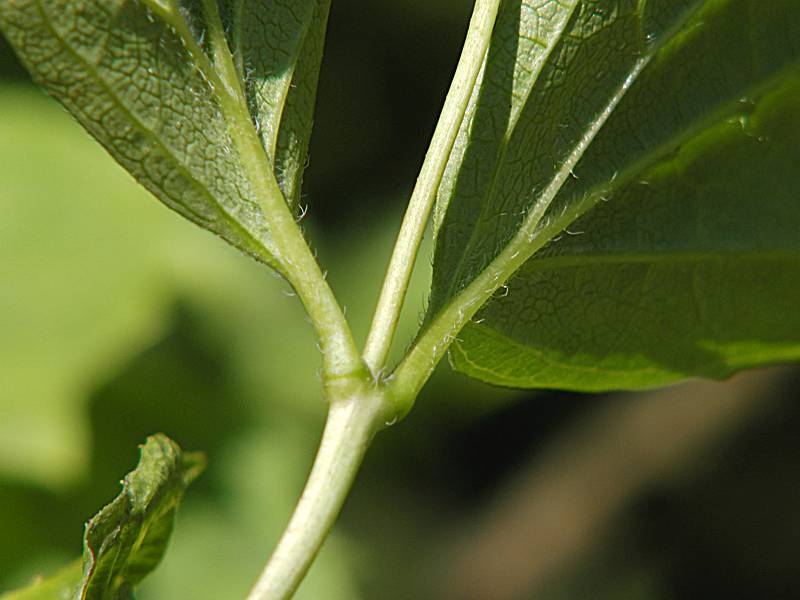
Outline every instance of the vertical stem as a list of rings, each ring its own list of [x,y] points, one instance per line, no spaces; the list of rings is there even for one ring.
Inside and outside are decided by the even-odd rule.
[[[267,565],[250,594],[247,600],[285,600],[293,595],[317,554],[337,517],[373,436],[385,423],[386,404],[378,390],[368,390],[339,401],[332,401],[319,450],[306,486],[288,526]]]
[[[321,278],[311,269],[310,277],[292,281],[315,322],[332,327],[332,331],[320,331],[323,344],[330,339],[339,341],[324,351],[326,360],[332,360],[332,368],[325,369],[333,378],[327,388],[330,400],[329,414],[318,453],[307,483],[289,524],[247,600],[286,600],[293,595],[312,563],[334,523],[374,434],[390,419],[395,419],[396,404],[383,387],[369,387],[363,380],[358,382],[357,366],[352,356],[350,335],[341,340],[342,328],[349,334],[345,324],[336,327],[340,314],[330,314],[325,306],[330,295]],[[458,67],[406,213],[392,257],[363,355],[364,362],[373,374],[378,374],[385,366],[417,254],[445,167],[460,127],[487,50],[501,0],[477,0]],[[273,179],[265,182],[267,197],[274,196],[276,185]],[[294,272],[302,274],[310,264],[300,268],[294,263]],[[291,246],[294,240],[281,235],[283,244]],[[314,305],[319,304],[322,314],[315,315]],[[245,142],[255,146],[254,140],[245,138]],[[349,373],[343,366],[351,367]]]
[[[476,0],[473,14],[458,66],[408,206],[388,268],[363,354],[364,360],[374,375],[380,373],[385,366],[404,301],[417,254],[437,191],[461,124],[488,47],[501,0]]]

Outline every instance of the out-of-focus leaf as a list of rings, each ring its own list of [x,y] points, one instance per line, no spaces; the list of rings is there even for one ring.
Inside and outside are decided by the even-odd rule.
[[[266,201],[256,124],[265,131],[262,139],[271,144],[262,158],[274,160],[288,193],[295,194],[305,157],[327,10],[326,0],[309,0],[287,3],[229,1],[196,3],[173,0],[87,0],[65,3],[53,0],[10,0],[0,3],[0,27],[36,79],[86,127],[126,169],[170,208],[217,234],[242,251],[279,269],[283,268],[262,203]],[[230,19],[229,28],[235,37],[235,59],[227,46],[221,13]],[[268,34],[278,32],[268,40],[269,51],[261,52]],[[284,130],[281,116],[285,107],[289,110]],[[266,18],[268,29],[254,34]],[[244,82],[253,73],[249,86]]]
[[[53,487],[65,487],[86,471],[87,437],[83,403],[94,385],[162,334],[175,293],[173,264],[185,253],[198,252],[208,244],[207,236],[186,227],[152,203],[144,202],[146,194],[105,156],[51,101],[26,88],[0,87],[0,165],[0,350],[0,473]]]
[[[800,4],[792,0],[679,0],[541,3],[529,0],[504,1],[486,63],[440,191],[436,217],[437,239],[429,322],[480,275],[517,273],[460,334],[452,347],[451,360],[459,370],[492,383],[522,387],[555,387],[590,390],[646,387],[696,375],[723,376],[743,367],[800,358],[800,323],[795,305],[800,293],[800,168]]]
[[[82,573],[81,562],[77,561],[52,576],[38,580],[28,587],[0,595],[0,600],[73,600],[80,584]]]
[[[133,588],[157,566],[165,552],[174,524],[176,512],[187,487],[205,467],[205,458],[199,453],[183,453],[177,444],[162,434],[150,436],[141,448],[141,457],[137,468],[124,478],[122,492],[88,522],[84,536],[83,575],[80,584],[79,600],[114,600],[133,599]]]
[[[225,364],[253,402],[253,409],[273,417],[275,405],[299,407],[316,416],[320,409],[313,334],[296,299],[281,294],[275,280],[257,264],[220,245],[211,235],[181,223],[178,218],[147,200],[147,194],[119,169],[56,105],[29,88],[0,87],[0,213],[0,382],[0,475],[62,490],[84,476],[89,462],[86,404],[91,393],[132,359],[164,336],[172,323],[174,303],[181,301],[198,318],[194,324],[202,342],[227,354]],[[145,431],[163,428],[152,421]],[[362,265],[361,258],[345,264]],[[265,365],[263,356],[275,357]],[[39,133],[47,131],[46,144]],[[336,252],[340,262],[348,258]]]

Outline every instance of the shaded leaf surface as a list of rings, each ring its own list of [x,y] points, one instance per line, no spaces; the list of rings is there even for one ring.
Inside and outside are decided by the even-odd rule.
[[[791,305],[800,295],[800,207],[796,191],[799,179],[800,6],[791,0],[772,1],[767,9],[755,0],[560,2],[517,1],[504,2],[485,68],[440,191],[436,217],[437,239],[429,320],[486,269],[516,261],[524,266],[459,335],[450,356],[457,369],[494,383],[524,387],[548,386],[581,389],[634,388],[660,384],[694,374],[720,376],[746,366],[800,357],[800,324]]]
[[[324,43],[330,0],[309,0],[301,2],[294,0],[223,0],[222,4],[227,16],[229,41],[245,84],[251,111],[264,148],[273,164],[278,182],[287,200],[297,207],[312,125],[318,78]]]
[[[87,0],[65,3],[53,0],[4,0],[0,5],[0,27],[37,80],[83,124],[128,171],[172,209],[217,234],[241,250],[265,262],[274,263],[277,253],[254,179],[253,162],[242,140],[254,135],[254,122],[279,140],[265,154],[280,173],[286,193],[295,196],[304,163],[320,53],[316,49],[324,32],[324,16],[316,14],[317,1],[295,2],[296,11],[290,12],[271,2],[197,2],[170,0]],[[255,29],[234,28],[239,69],[230,80],[224,67],[233,60],[228,48],[214,47],[214,40],[222,40],[220,14],[240,16],[240,23],[253,23],[252,13],[266,14],[273,27],[256,36]],[[273,93],[273,102],[258,101],[269,87],[284,89],[283,95]],[[284,36],[266,39],[270,32],[282,31]],[[312,22],[315,30],[304,44]],[[291,85],[297,86],[298,92],[286,93]],[[257,53],[267,45],[271,54]],[[294,69],[301,57],[303,68]],[[286,108],[288,119],[280,120]]]
[[[280,294],[281,283],[263,275],[263,269],[155,204],[59,107],[34,89],[0,88],[0,170],[0,206],[0,350],[6,349],[0,361],[0,479],[71,492],[84,483],[75,469],[92,465],[93,485],[107,490],[78,502],[60,495],[43,504],[0,485],[0,556],[0,591],[29,582],[36,572],[48,573],[73,553],[77,541],[75,525],[116,494],[115,483],[131,465],[131,449],[144,438],[141,433],[158,429],[174,433],[184,446],[214,452],[216,468],[197,499],[181,505],[178,535],[172,536],[166,560],[136,588],[136,598],[205,600],[247,596],[254,575],[263,565],[263,548],[280,535],[301,487],[321,423],[313,332],[304,324],[301,306]],[[388,222],[370,229],[368,239],[351,235],[332,244],[333,282],[365,332],[373,298],[359,287],[362,278],[379,285],[395,229]],[[307,599],[352,600],[360,596],[355,578],[356,546],[335,532],[296,597]],[[19,538],[52,528],[55,534],[34,547],[18,543]],[[175,302],[192,315],[189,321],[169,319]],[[240,418],[247,418],[248,430],[262,425],[270,431],[242,435]],[[76,435],[72,421],[92,423],[86,436]],[[226,406],[206,407],[223,390]],[[411,335],[417,317],[410,314],[405,330]],[[91,236],[76,236],[79,227],[91,227]],[[421,278],[416,292],[421,295],[428,282]],[[220,492],[209,504],[209,487]],[[187,419],[191,405],[202,411]],[[41,164],[48,164],[47,177],[41,177]],[[62,405],[69,389],[73,400]],[[37,455],[23,462],[29,450]],[[213,563],[214,569],[195,568]]]
[[[165,551],[173,528],[176,512],[186,488],[204,467],[204,457],[195,453],[183,453],[173,441],[160,433],[150,437],[141,448],[141,457],[137,468],[125,477],[121,494],[89,521],[84,536],[83,574],[80,593],[77,597],[82,600],[133,599],[133,588],[158,565]]]

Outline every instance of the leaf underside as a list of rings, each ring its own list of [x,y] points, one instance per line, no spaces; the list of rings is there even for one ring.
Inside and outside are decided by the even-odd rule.
[[[36,80],[69,111],[133,176],[169,207],[261,261],[279,267],[279,250],[273,242],[270,225],[246,162],[252,160],[243,149],[241,138],[257,134],[244,129],[255,128],[263,148],[263,168],[273,172],[288,203],[296,207],[305,163],[329,0],[75,0],[0,0],[0,28]],[[233,65],[233,77],[227,77],[222,62]]]
[[[464,373],[498,385],[596,390],[651,387],[695,375],[720,377],[747,366],[800,359],[800,197],[800,5],[794,0],[625,0],[544,2],[512,0],[502,4],[489,53],[440,189],[435,217],[436,247],[428,322],[443,310],[485,269],[496,267],[505,254],[532,256],[459,334],[449,353],[453,365]]]
[[[298,207],[303,173],[307,160],[307,152],[312,126],[318,78],[322,57],[330,0],[299,1],[295,0],[262,0],[255,2],[244,0],[233,1],[221,2],[232,49],[245,82],[249,105],[258,132],[285,197],[294,208]]]

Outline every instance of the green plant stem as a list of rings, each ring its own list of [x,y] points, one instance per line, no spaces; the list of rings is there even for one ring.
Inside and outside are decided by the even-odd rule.
[[[395,332],[414,264],[440,181],[459,129],[488,47],[500,0],[477,0],[458,67],[408,208],[390,263],[361,363],[354,365],[350,341],[327,348],[324,340],[350,333],[343,315],[324,282],[312,269],[319,269],[315,260],[303,266],[293,262],[293,270],[287,274],[315,324],[323,344],[323,355],[335,364],[326,368],[326,373],[336,373],[340,384],[338,388],[327,386],[326,393],[330,400],[329,414],[318,453],[305,488],[282,538],[247,600],[285,600],[293,595],[317,554],[335,521],[353,482],[373,435],[389,421],[395,421],[394,402],[381,386],[370,387],[364,382],[358,383],[357,368],[364,364],[376,375],[384,368]],[[267,199],[281,194],[272,175],[263,184]],[[261,145],[244,135],[246,155],[256,155],[254,145]],[[349,371],[334,368],[337,357],[344,357],[353,368]],[[295,240],[285,234],[278,240],[280,248],[291,248]],[[231,60],[223,70],[234,74],[234,66]],[[291,278],[298,274],[307,274],[296,281]],[[292,255],[303,257],[299,249]]]
[[[387,271],[363,354],[364,361],[376,377],[385,367],[417,255],[437,192],[489,44],[499,6],[501,0],[476,0],[475,6],[460,59],[440,117],[410,200]]]
[[[598,190],[539,229],[547,210],[585,152],[636,78],[648,63],[652,55],[645,55],[638,60],[631,77],[621,84],[609,101],[605,109],[587,130],[528,212],[519,231],[504,248],[472,282],[454,297],[429,324],[387,382],[387,392],[392,399],[399,417],[404,416],[411,408],[421,388],[461,330],[490,298],[532,256],[561,231],[580,213],[601,199],[604,190]]]
[[[519,244],[510,244],[493,262],[446,306],[426,328],[386,383],[390,396],[395,404],[396,414],[401,418],[408,413],[421,389],[460,331],[483,305],[525,261],[536,246],[530,244],[523,255]]]
[[[281,251],[277,257],[280,262],[280,271],[292,286],[303,304],[319,338],[323,361],[323,380],[326,385],[335,385],[338,380],[354,375],[364,374],[365,370],[341,307],[338,303],[290,210],[271,170],[265,152],[249,119],[243,117],[235,127],[237,143],[240,147],[243,162],[250,173],[255,187],[263,201],[276,247]]]
[[[331,402],[328,417],[317,456],[305,488],[289,524],[271,558],[247,600],[282,600],[290,598],[296,590],[317,554],[336,519],[353,482],[373,435],[386,424],[387,405],[379,390],[364,387],[362,392],[356,392],[348,397]]]

